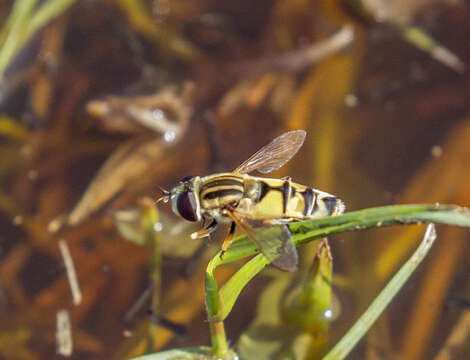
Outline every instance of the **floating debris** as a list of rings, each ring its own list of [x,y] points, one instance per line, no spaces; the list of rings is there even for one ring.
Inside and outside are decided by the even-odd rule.
[[[358,104],[358,99],[356,95],[352,94],[347,94],[345,97],[345,104],[349,107],[356,107]]]
[[[354,39],[354,33],[352,25],[345,25],[335,33],[324,40],[316,42],[307,47],[271,57],[265,58],[258,61],[243,64],[236,68],[242,73],[246,72],[250,74],[261,74],[273,71],[299,71],[335,53],[349,45]]]
[[[443,150],[441,146],[436,145],[431,148],[431,155],[436,158],[442,156]]]
[[[59,240],[58,244],[63,258],[67,276],[69,283],[72,295],[74,305],[79,305],[82,300],[82,296],[77,277],[74,265],[67,243],[63,240]]]
[[[56,317],[56,350],[57,354],[68,357],[72,355],[73,351],[72,329],[69,314],[67,310],[62,309],[57,312]]]

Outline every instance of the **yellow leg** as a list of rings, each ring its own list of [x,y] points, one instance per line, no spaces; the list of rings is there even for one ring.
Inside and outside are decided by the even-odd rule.
[[[194,232],[190,235],[192,239],[196,239],[208,236],[214,231],[217,225],[217,223],[214,219],[208,226],[196,232]]]
[[[230,226],[229,231],[222,245],[222,251],[226,251],[230,245],[234,236],[236,226],[234,221],[233,223],[233,220]]]
[[[226,215],[230,217],[236,224],[240,226],[251,239],[258,247],[259,250],[261,251],[263,247],[261,243],[259,242],[254,233],[237,215],[230,211],[226,211]]]

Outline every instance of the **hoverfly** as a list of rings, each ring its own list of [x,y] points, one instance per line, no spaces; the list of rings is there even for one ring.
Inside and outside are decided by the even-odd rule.
[[[264,174],[280,168],[292,158],[304,143],[306,132],[301,129],[287,132],[273,140],[254,154],[233,171],[204,176],[184,177],[170,192],[164,191],[164,196],[157,200],[171,201],[172,210],[177,215],[189,221],[204,221],[206,225],[200,230],[191,234],[192,239],[206,237],[221,223],[229,224],[229,231],[222,245],[222,253],[227,250],[233,238],[237,224],[255,243],[263,254],[278,268],[288,271],[296,270],[298,263],[297,251],[286,224],[298,220],[311,219],[342,214],[345,208],[343,202],[334,195],[293,182],[289,176],[280,179],[257,177],[247,174],[255,170]],[[267,227],[274,228],[275,231],[261,230]]]

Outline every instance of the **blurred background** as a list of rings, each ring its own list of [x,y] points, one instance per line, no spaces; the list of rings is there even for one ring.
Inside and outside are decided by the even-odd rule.
[[[192,241],[188,235],[199,227],[174,217],[168,204],[160,203],[154,215],[160,255],[154,257],[142,238],[140,226],[149,198],[155,200],[184,176],[230,171],[273,138],[290,129],[307,129],[306,143],[297,155],[273,177],[291,176],[295,181],[338,195],[349,211],[381,205],[412,203],[470,204],[470,116],[469,109],[470,2],[462,0],[263,0],[259,1],[171,0],[20,0],[0,2],[0,359],[123,359],[147,352],[176,347],[208,345],[210,341],[204,306],[204,272],[206,263],[220,247],[220,234],[207,241]],[[470,356],[469,230],[440,226],[436,247],[349,358],[354,359],[462,359]],[[335,319],[328,328],[329,348],[345,333],[414,249],[424,231],[424,226],[407,226],[340,234],[330,238],[334,263]],[[230,345],[236,345],[259,315],[258,299],[281,271],[267,269],[246,287],[225,323]],[[57,346],[56,333],[62,325],[71,333],[74,348]],[[312,261],[315,248],[309,245],[300,247],[301,275]],[[239,264],[218,269],[220,281],[228,278]],[[74,268],[77,282],[67,279]],[[149,326],[153,338],[149,347]]]

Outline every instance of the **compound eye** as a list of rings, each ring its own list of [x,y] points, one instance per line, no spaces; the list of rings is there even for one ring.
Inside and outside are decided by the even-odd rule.
[[[185,219],[189,221],[198,221],[197,210],[197,203],[193,191],[184,191],[178,196],[177,201],[177,209],[180,215]]]
[[[194,176],[187,176],[181,179],[180,180],[179,182],[182,183],[186,182],[192,179]]]

